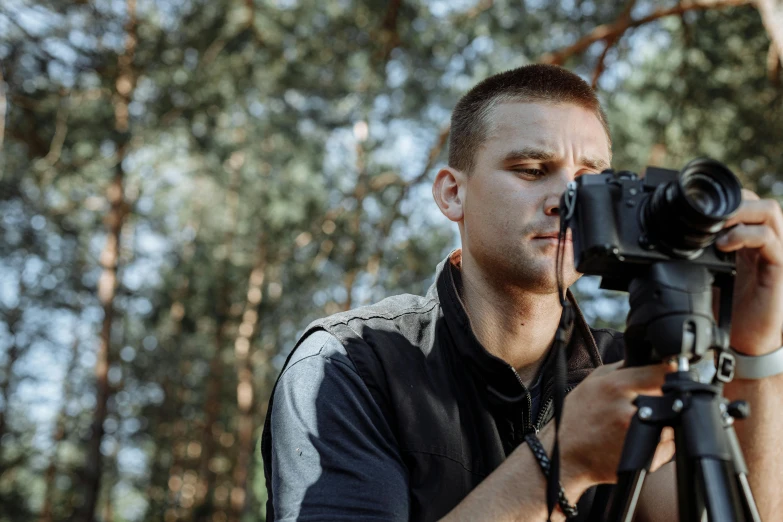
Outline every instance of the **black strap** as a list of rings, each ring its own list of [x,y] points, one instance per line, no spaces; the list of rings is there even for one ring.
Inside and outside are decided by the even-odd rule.
[[[533,454],[536,458],[543,473],[547,480],[548,488],[550,484],[556,484],[556,495],[557,503],[567,519],[578,517],[578,511],[576,506],[569,503],[566,497],[565,492],[560,482],[552,479],[552,466],[544,448],[540,441],[534,433],[529,433],[524,437]],[[551,519],[551,515],[553,508],[548,506],[549,511],[547,519]]]
[[[567,370],[566,351],[567,335],[574,318],[574,311],[566,296],[566,290],[563,271],[565,264],[567,228],[574,211],[573,205],[568,205],[567,197],[569,193],[573,192],[573,187],[569,187],[561,204],[566,213],[561,215],[555,267],[559,298],[563,309],[553,345],[554,354],[552,376],[553,376],[555,439],[552,452],[551,469],[545,472],[547,479],[546,497],[549,519],[557,501],[568,518],[569,516],[564,506],[571,507],[566,501],[560,478],[559,432],[567,385]]]

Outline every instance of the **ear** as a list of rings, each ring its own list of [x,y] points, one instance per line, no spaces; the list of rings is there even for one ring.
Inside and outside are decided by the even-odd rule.
[[[432,189],[432,193],[436,203],[444,215],[450,220],[456,222],[461,222],[464,215],[464,201],[466,177],[464,173],[447,166],[441,169],[437,174]]]

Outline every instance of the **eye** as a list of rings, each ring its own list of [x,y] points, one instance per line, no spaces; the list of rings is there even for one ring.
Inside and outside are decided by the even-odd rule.
[[[524,175],[525,177],[534,178],[540,178],[546,176],[546,172],[543,170],[538,168],[524,167],[512,167],[510,170]]]

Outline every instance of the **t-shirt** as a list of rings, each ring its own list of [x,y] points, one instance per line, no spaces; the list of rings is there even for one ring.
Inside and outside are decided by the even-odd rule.
[[[408,521],[408,483],[407,474],[391,428],[340,341],[326,331],[316,331],[303,340],[281,375],[275,393],[271,419],[275,429],[272,448],[272,490],[276,519],[282,522],[297,520],[331,520]],[[529,389],[532,401],[532,419],[537,416],[541,400],[541,374]]]
[[[301,343],[281,375],[276,388],[271,420],[275,429],[272,448],[273,495],[276,518],[280,522],[313,520],[326,521],[362,520],[403,522],[408,520],[408,490],[407,473],[390,427],[342,345],[335,337],[324,331],[316,331]]]

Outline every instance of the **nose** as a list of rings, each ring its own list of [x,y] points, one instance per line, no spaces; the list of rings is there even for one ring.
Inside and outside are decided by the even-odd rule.
[[[556,217],[560,215],[559,207],[562,194],[565,190],[568,182],[572,181],[575,176],[575,172],[564,167],[558,170],[550,176],[552,182],[551,193],[546,198],[544,202],[544,212],[546,216]]]
[[[560,201],[560,196],[551,195],[545,200],[544,211],[545,215],[555,217],[560,215],[559,209]]]
[[[544,206],[544,213],[548,216],[560,216],[560,198],[558,197],[551,196],[546,199]]]

